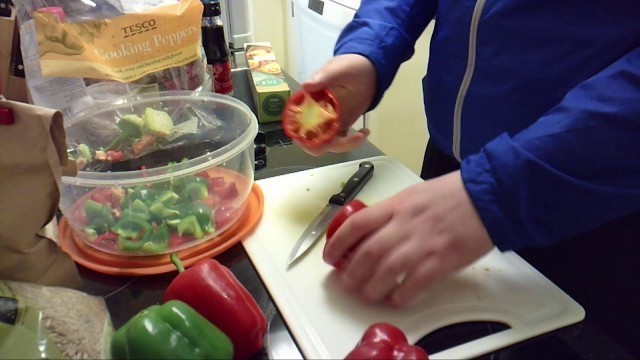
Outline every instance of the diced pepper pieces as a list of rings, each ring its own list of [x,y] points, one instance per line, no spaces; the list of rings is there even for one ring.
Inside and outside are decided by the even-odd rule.
[[[177,226],[178,234],[183,235],[187,234],[192,235],[196,238],[200,238],[204,236],[204,233],[195,215],[190,215],[180,221]]]

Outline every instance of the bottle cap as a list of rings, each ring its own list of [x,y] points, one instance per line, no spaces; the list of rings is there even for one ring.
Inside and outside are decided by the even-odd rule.
[[[204,4],[203,16],[205,17],[209,17],[220,16],[221,14],[221,9],[219,0],[202,0],[203,6]]]

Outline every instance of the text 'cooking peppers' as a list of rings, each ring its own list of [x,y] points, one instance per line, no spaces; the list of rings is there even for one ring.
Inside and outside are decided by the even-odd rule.
[[[111,340],[111,351],[113,359],[233,359],[233,346],[229,338],[221,330],[183,302],[177,301],[170,301],[160,305],[154,305],[138,313],[125,324],[115,332]]]
[[[180,273],[171,283],[165,293],[163,301],[179,300],[185,302],[211,322],[221,329],[231,340],[234,346],[236,359],[246,359],[263,348],[263,340],[267,325],[266,319],[259,306],[251,295],[228,268],[213,259],[207,259],[201,260],[187,270],[184,270],[174,253],[171,257],[173,263],[178,267]]]
[[[420,347],[409,344],[405,334],[398,328],[388,323],[375,323],[367,328],[358,344],[345,358],[349,360],[368,359],[401,360],[428,360],[428,354]]]

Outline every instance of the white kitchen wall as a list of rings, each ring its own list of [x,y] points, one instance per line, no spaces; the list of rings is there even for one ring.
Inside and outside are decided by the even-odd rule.
[[[433,28],[433,23],[427,29],[417,43],[414,56],[401,67],[392,85],[377,108],[369,114],[368,126],[371,130],[370,141],[386,154],[398,160],[417,174],[419,174],[428,136],[422,98],[421,79],[424,75],[427,63],[429,42]],[[252,4],[254,21],[255,41],[270,41],[274,48],[278,60],[283,68],[290,73],[296,73],[294,57],[295,51],[292,40],[287,35],[291,29],[292,25],[289,21],[291,10],[291,0],[253,0]]]
[[[371,131],[370,141],[386,154],[398,160],[419,175],[428,137],[424,112],[422,85],[421,80],[425,73],[428,56],[428,49],[434,23],[432,22],[417,42],[415,48],[415,52],[412,58],[401,66],[391,86],[376,109],[369,114],[368,127]]]
[[[287,8],[287,4],[290,0],[252,0],[255,42],[267,41],[271,42],[275,53],[279,63],[283,69],[287,70],[288,58],[286,39],[286,33],[287,33],[285,12]]]

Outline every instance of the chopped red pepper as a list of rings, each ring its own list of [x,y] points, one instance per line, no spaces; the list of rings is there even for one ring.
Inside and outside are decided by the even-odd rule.
[[[181,270],[181,266],[174,253],[171,258],[181,272],[170,284],[165,293],[163,301],[178,300],[182,301],[190,306],[224,332],[232,340],[234,347],[234,359],[246,359],[263,348],[263,339],[266,332],[267,324],[265,317],[255,300],[229,269],[214,259],[207,259],[201,260],[187,270]]]
[[[118,235],[116,233],[112,232],[105,232],[107,233],[100,234],[94,241],[95,244],[100,247],[107,248],[115,248],[117,239],[118,239]]]
[[[225,201],[232,200],[238,197],[239,193],[236,184],[232,181],[228,181],[223,177],[216,177],[209,179],[209,190],[214,193],[218,196],[220,200]]]
[[[362,359],[406,360],[404,359],[428,360],[428,354],[420,347],[409,344],[405,334],[398,328],[388,323],[375,323],[366,330],[358,344],[345,358],[351,360]]]
[[[122,161],[124,157],[124,153],[122,151],[116,150],[115,151],[111,150],[106,152],[106,160],[109,162],[114,163]]]
[[[191,236],[185,235],[180,235],[177,233],[171,233],[169,240],[169,247],[170,249],[174,249],[184,244],[194,240],[195,239]]]
[[[235,215],[238,210],[236,207],[230,206],[226,206],[222,205],[215,210],[215,220],[216,228],[221,229],[225,228],[231,222],[235,219]]]

